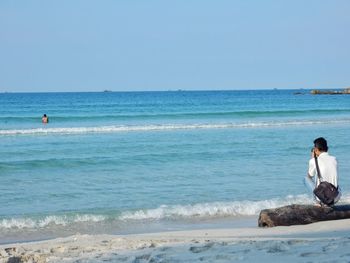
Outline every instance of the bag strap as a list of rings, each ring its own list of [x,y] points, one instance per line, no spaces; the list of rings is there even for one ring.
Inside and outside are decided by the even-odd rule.
[[[320,183],[322,179],[318,163],[318,157],[317,159],[316,154],[314,157],[316,166],[317,174],[318,177],[320,181]]]
[[[318,177],[321,183],[322,180],[322,177],[321,176],[319,167],[318,162],[318,160],[316,156],[314,157],[316,166],[317,174]],[[335,188],[338,190],[339,189],[339,185]]]

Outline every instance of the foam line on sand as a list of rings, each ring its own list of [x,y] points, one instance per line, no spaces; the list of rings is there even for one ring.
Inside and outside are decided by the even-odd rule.
[[[344,220],[328,221],[299,226],[267,228],[242,228],[220,229],[209,229],[126,235],[75,235],[70,237],[36,242],[0,245],[0,262],[102,262],[106,261],[119,262],[199,262],[206,261],[231,262],[237,260],[252,262],[262,262],[266,260],[281,260],[285,262],[306,261],[310,259],[317,261],[328,255],[334,260],[344,260],[350,257],[350,219]]]

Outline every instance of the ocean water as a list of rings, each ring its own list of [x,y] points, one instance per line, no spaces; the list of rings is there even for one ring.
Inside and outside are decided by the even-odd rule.
[[[340,184],[343,192],[342,202],[350,201],[350,164],[347,159],[350,148],[349,134],[350,122],[350,95],[310,95],[307,89],[297,95],[295,90],[261,90],[256,91],[194,91],[138,92],[62,93],[1,93],[0,99],[0,243],[32,240],[62,236],[78,233],[125,233],[146,231],[152,229],[180,229],[205,225],[219,225],[229,222],[255,220],[261,209],[296,203],[311,203],[312,199],[303,184],[313,140],[323,135],[329,142],[329,152],[338,158]],[[45,112],[49,117],[49,124],[41,124],[41,117]]]

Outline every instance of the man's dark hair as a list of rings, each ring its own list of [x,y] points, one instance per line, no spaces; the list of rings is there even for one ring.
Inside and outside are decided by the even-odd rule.
[[[326,152],[328,151],[327,140],[322,137],[318,138],[314,140],[314,145],[319,151]]]

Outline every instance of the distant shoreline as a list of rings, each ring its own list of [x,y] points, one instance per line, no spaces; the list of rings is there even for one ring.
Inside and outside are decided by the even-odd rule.
[[[350,95],[350,88],[345,89],[340,91],[338,90],[312,90],[311,93],[313,95]]]

